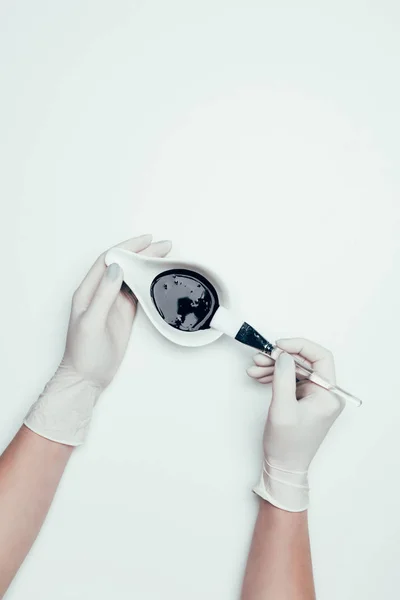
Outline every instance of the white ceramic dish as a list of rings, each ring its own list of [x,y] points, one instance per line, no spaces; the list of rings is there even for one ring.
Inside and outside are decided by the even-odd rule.
[[[173,269],[187,269],[197,272],[205,277],[216,289],[220,304],[226,308],[230,307],[229,295],[220,278],[210,269],[198,264],[176,259],[147,257],[119,248],[113,248],[106,253],[105,264],[118,263],[124,272],[124,280],[134,293],[147,316],[152,323],[161,334],[171,341],[182,346],[195,347],[207,345],[220,337],[223,333],[215,329],[210,329],[188,332],[176,329],[165,322],[160,315],[155,307],[150,294],[151,285],[156,276],[165,271]]]

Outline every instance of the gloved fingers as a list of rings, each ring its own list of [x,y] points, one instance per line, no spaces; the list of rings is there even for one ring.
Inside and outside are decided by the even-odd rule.
[[[124,281],[121,288],[121,293],[119,298],[117,298],[117,309],[124,312],[128,312],[129,315],[132,312],[130,308],[125,308],[126,301],[127,302],[136,309],[138,302],[137,297],[128,285]],[[168,240],[161,241],[152,243],[146,248],[138,253],[138,254],[155,257],[165,257],[170,251],[172,246],[172,242]]]
[[[172,242],[168,240],[163,240],[165,241],[153,242],[147,247],[143,250],[139,251],[138,254],[149,256],[158,257],[165,257],[170,251],[172,246]],[[122,296],[127,299],[136,306],[138,302],[136,295],[134,293],[124,281],[121,288]]]
[[[256,382],[263,384],[268,384],[272,383],[273,379],[273,375],[269,375],[271,376],[266,376],[256,380],[258,381]]]
[[[165,257],[170,251],[172,246],[172,242],[168,240],[163,240],[165,241],[153,242],[147,247],[143,250],[139,251],[138,254],[143,255],[155,257]],[[124,282],[123,283],[121,289],[122,295],[125,300],[125,298],[136,307],[138,301],[136,296],[129,286]]]
[[[290,353],[295,360],[299,362],[303,365],[309,368],[312,368],[312,363],[299,354],[296,354]]]
[[[257,369],[251,366],[247,371],[249,376],[259,380],[264,376],[273,374],[275,364],[275,360],[261,353],[254,356],[253,360],[256,366],[261,369]],[[311,363],[299,355],[291,355],[307,367],[311,367]],[[305,375],[303,375],[296,370],[296,375],[298,380],[302,380],[305,379]],[[260,370],[265,368],[265,371]]]
[[[128,342],[137,310],[137,306],[132,300],[128,298],[126,294],[119,292],[107,315],[105,327],[109,328],[109,331],[115,332],[115,334],[118,339],[119,348],[125,348]]]
[[[254,365],[255,363],[259,367],[268,367],[275,364],[274,360],[265,354],[260,353],[253,356]],[[293,357],[307,367],[311,367],[311,361],[307,360],[298,354],[294,354],[291,352],[289,352]]]
[[[115,301],[117,311],[126,319],[132,320],[136,311],[137,299],[134,293],[127,285],[122,282],[121,294],[117,295]],[[172,243],[167,240],[163,241],[151,243],[142,250],[138,251],[139,254],[156,257],[163,257],[167,255],[171,249]],[[124,243],[128,249],[139,248],[138,243],[143,245],[143,239],[147,236],[142,236],[141,240],[128,240],[128,242]],[[111,297],[110,299],[111,303],[105,314],[108,314],[113,304]],[[94,298],[95,301],[97,291]]]
[[[253,360],[256,365],[262,367],[270,366],[275,364],[275,360],[264,354],[261,353],[254,355]],[[297,360],[303,364],[308,367],[312,366],[311,362],[307,360],[303,357],[298,354],[289,353]]]
[[[105,259],[106,251],[100,255],[92,266],[80,285],[74,293],[73,302],[73,307],[76,312],[82,312],[87,309],[102,278],[106,270]],[[136,252],[142,251],[150,245],[152,238],[152,234],[147,234],[141,236],[129,239],[117,245],[117,247]]]
[[[247,374],[252,378],[259,380],[264,377],[269,376],[273,377],[272,376],[274,371],[274,365],[268,366],[269,367],[264,367],[253,365],[254,366],[250,366],[247,370]]]
[[[289,339],[281,339],[276,342],[279,348],[289,353],[294,355],[296,354],[310,363],[312,368],[318,373],[333,383],[335,382],[335,369],[333,356],[331,352],[325,348],[309,340],[301,338],[293,338]]]
[[[271,358],[264,354],[261,353],[257,354],[253,357],[254,364],[260,367],[267,367],[275,365],[275,361]]]
[[[121,288],[121,293],[119,297],[123,302],[127,301],[131,304],[136,308],[137,304],[138,304],[138,300],[136,296],[129,286],[124,282],[123,281]]]
[[[316,385],[309,382],[304,384],[299,403],[307,405],[307,410],[308,412],[312,411],[312,414],[324,418],[327,416],[337,418],[342,411],[345,405],[345,401],[331,392],[322,388],[319,388],[316,394]]]
[[[282,338],[276,341],[276,343],[280,348],[293,355],[299,356],[313,364],[314,362],[324,358],[329,352],[327,349],[305,338]]]
[[[292,406],[297,404],[296,393],[296,383],[295,364],[293,359],[288,353],[282,353],[278,358],[276,362],[273,377],[273,391],[271,404],[271,408],[273,411]]]
[[[145,249],[139,252],[139,254],[148,256],[157,257],[165,257],[170,251],[172,246],[172,242],[168,240],[162,240],[164,241],[159,241],[151,244]]]
[[[314,393],[316,389],[315,384],[311,383],[306,379],[301,380],[303,381],[299,381],[296,387],[296,396],[298,400],[299,401],[300,401],[309,397]]]
[[[259,383],[271,383],[273,380],[275,366],[267,367],[250,366],[246,371],[250,378],[255,379]],[[298,400],[299,398],[299,386],[304,383],[308,381],[306,377],[300,374],[296,370],[296,380],[297,384],[296,391]],[[315,391],[314,385],[310,381],[309,385],[309,389],[308,393]]]
[[[96,322],[102,323],[106,320],[110,310],[120,293],[123,277],[123,272],[120,266],[116,263],[112,263],[107,267],[89,306],[86,312],[87,318]]]
[[[114,310],[117,316],[114,318],[122,318],[127,325],[132,324],[134,317],[136,313],[137,307],[138,302],[135,296],[127,285],[125,289],[123,284],[121,291],[117,296],[113,306],[111,308],[109,314],[109,319]]]
[[[140,236],[139,236],[128,239],[116,245],[115,247],[120,248],[131,251],[137,253],[141,252],[148,247],[151,243],[153,238],[152,234],[145,234]]]

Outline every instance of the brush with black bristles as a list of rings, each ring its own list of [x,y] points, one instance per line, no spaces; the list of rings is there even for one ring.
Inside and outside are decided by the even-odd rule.
[[[219,331],[250,347],[255,349],[271,358],[275,361],[278,357],[284,351],[270,342],[249,324],[236,316],[230,311],[219,305],[210,322],[210,327]],[[293,357],[296,367],[296,371],[309,380],[319,386],[334,393],[357,407],[361,406],[362,401],[342,388],[329,382],[312,369],[304,365],[297,359]]]

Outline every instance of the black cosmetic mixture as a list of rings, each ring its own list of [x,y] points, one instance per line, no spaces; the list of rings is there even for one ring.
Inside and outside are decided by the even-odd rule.
[[[151,285],[151,296],[157,310],[166,323],[177,329],[184,331],[191,332],[209,328],[210,323],[219,305],[218,295],[212,284],[204,277],[198,273],[187,269],[177,269],[163,272],[154,279]]]

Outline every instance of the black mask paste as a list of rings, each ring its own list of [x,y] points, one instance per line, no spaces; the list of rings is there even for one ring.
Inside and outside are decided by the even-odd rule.
[[[219,305],[218,295],[212,284],[204,277],[198,273],[187,269],[177,269],[163,272],[154,279],[151,285],[151,296],[157,310],[166,323],[177,329],[189,332],[207,329]]]

